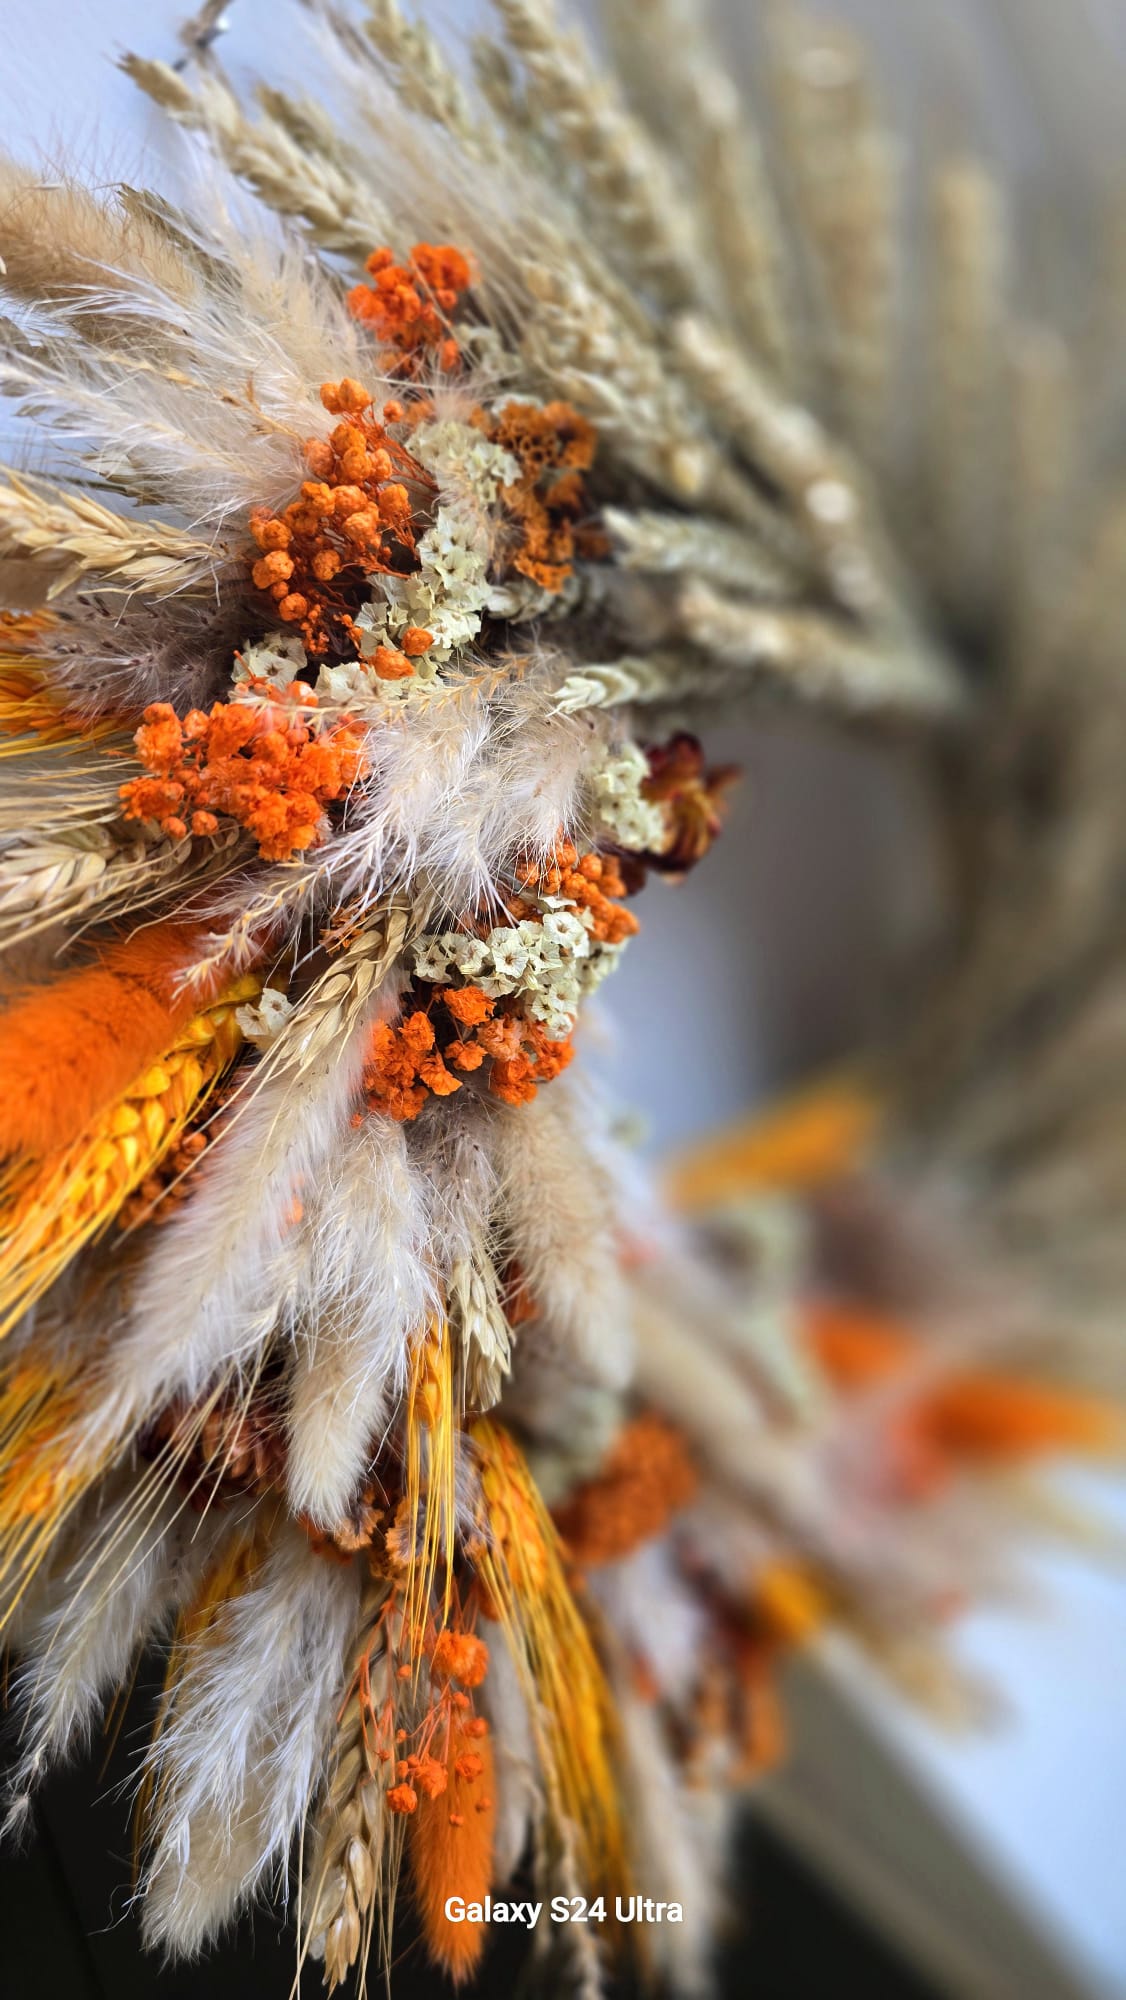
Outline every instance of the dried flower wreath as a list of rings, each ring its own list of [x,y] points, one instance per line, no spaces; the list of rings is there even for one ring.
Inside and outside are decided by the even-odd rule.
[[[187,209],[132,185],[96,193],[0,163],[1,384],[59,462],[58,478],[2,474],[0,534],[0,938],[12,953],[1,1021],[0,1573],[21,1721],[8,1818],[20,1822],[42,1769],[81,1740],[145,1643],[167,1642],[167,1681],[137,1785],[147,1940],[192,1953],[302,1853],[301,1945],[332,1986],[390,1948],[397,1879],[405,1868],[429,1952],[458,1979],[478,1963],[484,1926],[447,1920],[448,1897],[478,1904],[528,1857],[547,1890],[668,1897],[686,1914],[647,1942],[670,1985],[694,1990],[709,1959],[729,1792],[778,1754],[777,1660],[833,1624],[937,1701],[958,1692],[939,1635],[953,1596],[983,1585],[1001,1530],[986,1471],[1119,1436],[1110,1411],[1053,1378],[1102,1363],[1123,1286],[1122,653],[1126,548],[1120,492],[1094,449],[1105,383],[1095,355],[1017,317],[1006,292],[1004,192],[985,166],[961,156],[938,166],[926,230],[929,301],[916,329],[901,309],[903,161],[854,40],[780,9],[768,70],[770,140],[761,146],[689,0],[606,1],[616,74],[558,25],[547,0],[495,0],[503,37],[476,44],[470,68],[388,0],[355,17],[315,0],[299,15],[337,71],[333,106],[263,88],[251,116],[215,64],[209,8],[180,67],[128,57],[129,74],[210,152],[209,200]],[[564,1073],[581,1009],[638,928],[629,900],[652,872],[679,878],[708,852],[731,780],[689,732],[735,698],[878,731],[921,766],[950,849],[950,953],[879,1070],[834,1082],[682,1163],[674,1227],[618,1157],[603,1110]],[[624,1940],[611,1925],[542,1935],[541,1987],[597,1993]],[[905,438],[900,357],[923,342],[924,421]],[[237,180],[282,220],[246,224]]]

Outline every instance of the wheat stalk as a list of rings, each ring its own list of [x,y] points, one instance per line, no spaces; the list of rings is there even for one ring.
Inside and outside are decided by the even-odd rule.
[[[363,32],[391,72],[396,89],[408,108],[433,121],[474,151],[498,158],[499,150],[474,117],[468,94],[457,72],[446,62],[433,35],[422,21],[408,22],[396,0],[369,0]]]
[[[42,658],[32,655],[0,655],[0,758],[31,755],[46,748],[80,750],[111,735],[116,725],[112,719],[91,719],[68,709],[64,692],[46,682]]]
[[[81,492],[65,492],[43,484],[33,487],[10,468],[0,466],[0,561],[30,561],[50,574],[47,601],[86,577],[103,589],[111,588],[159,596],[211,583],[223,551],[215,545],[156,521],[134,522],[113,513]]]
[[[379,911],[309,991],[295,1009],[263,1067],[277,1067],[299,1078],[336,1046],[341,1046],[356,1026],[371,999],[397,963],[409,938],[424,927],[424,912],[407,898],[397,898]]]
[[[1008,229],[1002,192],[992,175],[973,160],[958,160],[941,169],[933,186],[932,290],[927,378],[931,392],[930,445],[939,581],[962,614],[977,615],[991,588],[997,547],[998,453],[1003,399]]]
[[[0,856],[0,924],[25,917],[30,910],[53,910],[62,905],[76,912],[95,899],[99,887],[118,850],[108,827],[78,827],[71,837],[45,840],[32,836],[12,844]]]
[[[678,603],[682,629],[700,649],[728,667],[756,673],[774,687],[801,700],[858,714],[891,712],[911,717],[956,716],[963,704],[963,691],[940,656],[928,651],[920,641],[855,637],[842,622],[803,610],[764,608],[722,597],[703,584],[686,587]]]
[[[248,182],[260,199],[278,214],[302,221],[314,242],[326,249],[362,258],[389,236],[388,215],[369,190],[340,163],[296,143],[284,126],[267,116],[255,124],[246,117],[232,93],[214,78],[201,78],[194,93],[179,74],[163,63],[126,54],[121,65],[134,82],[184,128],[205,133],[229,170]]]
[[[620,706],[628,703],[663,700],[683,683],[683,656],[653,654],[638,656],[625,656],[614,662],[585,664],[568,674],[552,696],[553,709],[557,714],[574,715],[591,708]]]
[[[832,23],[789,21],[775,91],[791,196],[799,214],[816,298],[822,360],[841,421],[874,465],[882,460],[889,398],[894,390],[901,161],[877,115],[874,90],[860,40]]]
[[[460,1258],[452,1265],[448,1287],[448,1302],[451,1324],[459,1339],[465,1401],[476,1410],[487,1411],[499,1401],[503,1385],[511,1366],[511,1334],[502,1305],[495,1268],[484,1241],[474,1242],[470,1257]]]
[[[592,228],[605,239],[611,256],[626,260],[637,276],[670,308],[683,307],[710,298],[714,290],[711,274],[700,262],[690,214],[681,199],[663,157],[643,127],[623,108],[604,76],[595,72],[577,38],[562,35],[547,0],[496,0],[510,47],[519,55],[530,80],[532,105],[541,115],[541,137],[555,149],[564,168],[576,176]]]
[[[176,842],[162,839],[154,843],[139,837],[124,842],[116,827],[80,825],[70,832],[59,831],[52,839],[33,836],[16,840],[0,851],[0,946],[32,934],[49,924],[70,921],[96,908],[106,917],[119,907],[137,913],[174,877],[180,889],[209,871],[216,860],[233,854],[240,834],[236,827],[202,839],[188,835]]]
[[[690,516],[644,510],[633,512],[607,506],[602,517],[621,567],[657,574],[691,571],[723,586],[768,598],[798,594],[801,576],[772,549],[750,535],[705,515]]]
[[[310,1859],[305,1876],[308,1907],[304,1922],[304,1953],[323,1960],[329,1992],[339,1987],[370,1941],[376,1888],[385,1880],[385,1867],[394,1865],[394,1850],[400,1842],[391,1842],[384,1794],[395,1764],[379,1761],[368,1739],[364,1704],[359,1683],[361,1667],[370,1672],[373,1635],[389,1593],[385,1579],[370,1579],[362,1596],[353,1650],[354,1672],[348,1697],[338,1719],[328,1782],[313,1819]]]
[[[706,240],[718,269],[726,310],[743,337],[779,380],[793,373],[800,350],[798,331],[787,311],[788,275],[781,221],[759,141],[746,104],[703,33],[697,0],[649,0],[645,37],[639,37],[633,0],[604,0],[601,9],[625,93],[647,125],[671,152],[683,151]]]
[[[37,1170],[19,1172],[5,1187],[4,1244],[0,1257],[0,1335],[9,1331],[21,1314],[45,1292],[83,1246],[107,1227],[134,1189],[153,1171],[184,1129],[185,1124],[237,1052],[242,1040],[236,1009],[260,993],[262,982],[256,975],[244,975],[213,1004],[190,1021],[172,1048],[141,1075],[109,1110],[101,1114],[75,1144]]]

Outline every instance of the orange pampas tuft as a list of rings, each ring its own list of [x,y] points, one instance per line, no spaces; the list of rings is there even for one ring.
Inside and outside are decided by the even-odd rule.
[[[479,1964],[485,1933],[484,1923],[450,1921],[445,1914],[446,1899],[459,1896],[466,1903],[482,1903],[491,1883],[495,1815],[491,1748],[486,1734],[464,1741],[455,1721],[447,1767],[447,1787],[434,1797],[422,1796],[409,1822],[409,1851],[415,1899],[428,1952],[457,1984],[469,1977]]]
[[[127,940],[104,946],[94,964],[15,994],[0,1019],[0,1049],[6,1086],[0,1101],[0,1156],[22,1153],[39,1156],[69,1145],[104,1107],[122,1095],[134,1079],[175,1040],[176,1032],[215,995],[223,975],[220,967],[203,982],[182,983],[197,954],[201,935],[193,925],[167,922],[148,926]]]

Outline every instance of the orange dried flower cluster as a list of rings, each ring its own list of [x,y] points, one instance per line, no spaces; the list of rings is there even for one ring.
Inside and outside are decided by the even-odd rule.
[[[254,585],[273,597],[280,619],[298,628],[307,651],[318,657],[326,652],[334,635],[355,638],[350,614],[365,577],[373,573],[405,574],[417,565],[410,484],[432,488],[432,481],[374,415],[372,393],[360,382],[348,378],[321,386],[321,400],[328,412],[341,418],[328,440],[308,440],[304,454],[312,477],[303,483],[299,497],[278,514],[263,506],[252,510],[249,528],[260,553],[251,570]],[[383,647],[373,664],[381,678],[400,678],[412,672],[411,658],[426,650],[431,635],[412,630],[405,635],[401,652]],[[402,418],[401,406],[393,402],[382,407],[386,421]]]
[[[545,867],[529,863],[516,870],[518,883],[542,896],[563,897],[590,916],[590,936],[599,943],[620,944],[639,930],[639,921],[621,902],[630,891],[617,856],[588,852],[581,856],[571,841],[558,841]],[[518,898],[510,908],[516,922],[534,913],[535,906]]]
[[[515,1105],[531,1102],[539,1085],[555,1078],[573,1059],[572,1039],[552,1040],[539,1024],[525,1017],[516,994],[494,999],[477,986],[431,988],[426,999],[396,1024],[379,1023],[373,1031],[362,1082],[368,1107],[403,1122],[417,1118],[429,1094],[447,1097],[463,1086],[456,1072],[471,1073],[489,1062],[488,1089],[503,1101]],[[593,940],[618,945],[639,929],[637,920],[621,901],[628,891],[618,858],[590,852],[580,856],[572,842],[560,839],[545,864],[528,863],[514,870],[519,890],[505,901],[505,912],[514,925],[541,915],[536,896],[559,897],[585,912]]]
[[[500,573],[515,570],[554,594],[572,573],[577,554],[596,556],[606,553],[605,536],[592,525],[582,525],[589,508],[582,476],[592,465],[596,443],[596,429],[567,403],[558,400],[543,407],[511,401],[491,418],[480,412],[476,420],[492,441],[511,453],[521,467],[520,478],[500,490],[500,502],[512,526],[500,549]]]
[[[668,1423],[654,1414],[643,1414],[624,1426],[599,1472],[574,1491],[553,1517],[573,1563],[582,1569],[619,1560],[663,1531],[671,1517],[693,1499],[699,1482],[696,1468],[681,1435]]]
[[[455,1680],[467,1688],[479,1686],[484,1680],[489,1665],[489,1655],[487,1645],[473,1634],[445,1627],[438,1635],[431,1656],[431,1672],[439,1680]]]
[[[470,1696],[462,1690],[481,1686],[489,1667],[489,1647],[473,1634],[454,1625],[442,1628],[430,1644],[430,1673],[439,1688],[415,1734],[417,1748],[398,1757],[396,1764],[396,1785],[387,1796],[391,1812],[413,1815],[422,1799],[431,1801],[443,1795],[456,1777],[471,1785],[485,1770],[487,1722],[474,1714]]]
[[[264,858],[279,861],[314,844],[321,830],[325,806],[344,797],[365,769],[361,734],[346,720],[314,731],[315,694],[299,682],[293,682],[282,700],[258,703],[239,701],[214,703],[209,713],[193,709],[181,720],[168,702],[149,705],[134,738],[139,759],[150,775],[128,781],[120,791],[127,819],[155,820],[171,838],[213,833],[222,814],[251,831]]]
[[[540,1026],[525,1019],[512,999],[492,1000],[476,987],[435,989],[428,1005],[445,1011],[435,1015],[418,1007],[398,1024],[380,1023],[373,1030],[362,1083],[368,1107],[404,1123],[416,1118],[429,1095],[448,1096],[462,1087],[453,1069],[471,1073],[490,1060],[489,1089],[503,1101],[514,1104],[530,1101],[538,1084],[555,1078],[573,1057],[571,1041],[552,1042]]]
[[[473,278],[468,258],[454,246],[419,243],[410,252],[405,266],[396,263],[389,247],[377,248],[365,261],[371,284],[359,284],[349,293],[348,306],[354,317],[371,327],[376,337],[392,351],[384,360],[386,372],[409,378],[419,375],[428,363],[447,373],[458,366],[461,352],[448,324]]]

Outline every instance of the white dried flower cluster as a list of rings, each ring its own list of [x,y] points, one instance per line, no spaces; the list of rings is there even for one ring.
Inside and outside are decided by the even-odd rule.
[[[236,686],[258,680],[283,690],[307,671],[307,658],[304,646],[295,634],[276,631],[265,635],[260,641],[244,644],[237,655],[232,678]]]
[[[495,999],[510,995],[521,995],[527,1015],[541,1025],[552,1040],[563,1040],[572,1031],[582,998],[601,984],[616,963],[623,945],[605,943],[590,936],[590,914],[575,910],[563,897],[538,898],[540,915],[509,926],[494,928],[483,940],[460,931],[422,934],[413,948],[414,976],[441,985],[458,973]]]
[[[426,654],[415,661],[415,672],[425,678],[476,637],[492,591],[487,576],[493,540],[492,512],[501,486],[517,480],[520,468],[514,458],[467,423],[449,419],[420,426],[412,441],[412,455],[438,482],[439,500],[434,522],[418,543],[419,570],[407,578],[382,578],[379,591],[357,615],[362,657],[370,657],[380,644],[394,647],[407,626],[420,626],[434,635]]]
[[[596,831],[626,850],[639,853],[660,853],[668,844],[670,831],[663,808],[643,797],[642,787],[649,774],[648,762],[637,744],[627,739],[605,749],[602,760],[589,771],[589,781],[596,813]]]
[[[294,1005],[281,990],[266,985],[255,1003],[242,1005],[236,1011],[236,1019],[245,1039],[264,1052],[276,1042],[294,1012]]]

